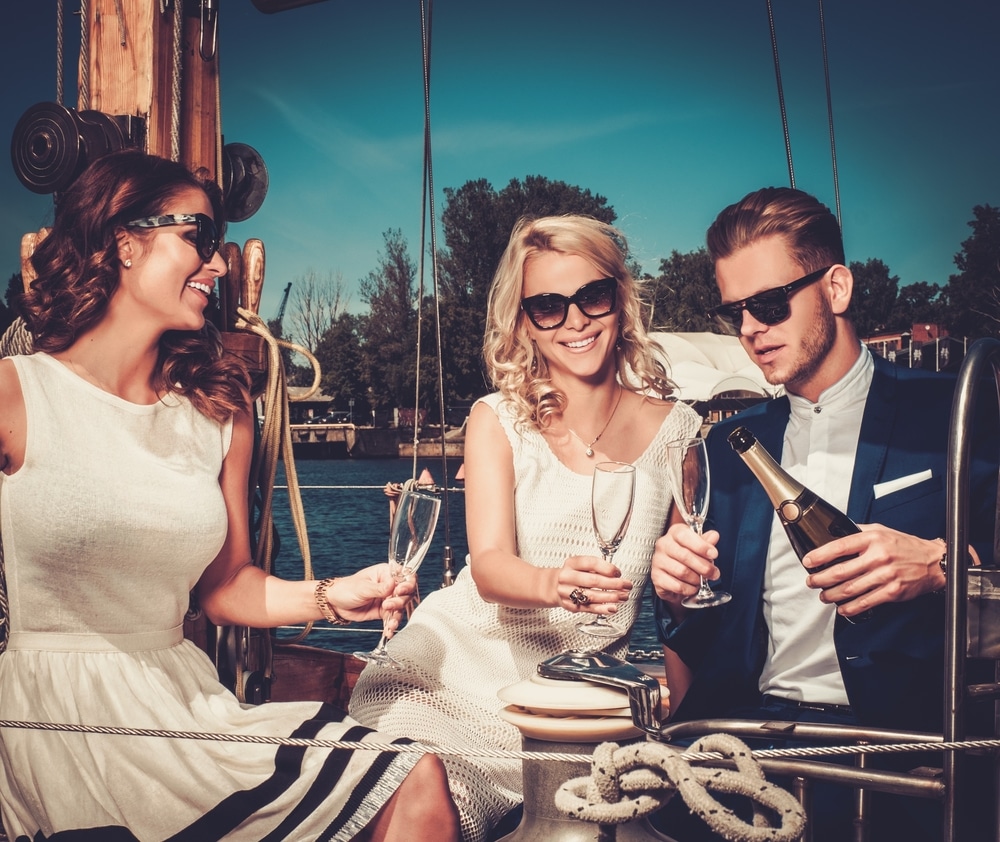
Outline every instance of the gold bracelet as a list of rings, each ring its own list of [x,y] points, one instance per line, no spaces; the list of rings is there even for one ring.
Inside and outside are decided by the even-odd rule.
[[[336,625],[348,625],[352,621],[342,618],[328,601],[326,594],[327,589],[336,582],[336,578],[326,578],[317,583],[314,593],[315,600],[318,607],[324,618],[330,623]]]

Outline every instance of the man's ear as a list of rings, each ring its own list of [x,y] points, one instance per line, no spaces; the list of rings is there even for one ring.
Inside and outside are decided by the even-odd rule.
[[[842,315],[846,313],[852,297],[853,289],[853,275],[849,268],[841,264],[836,264],[830,271],[827,282],[828,294],[832,310],[835,315]]]

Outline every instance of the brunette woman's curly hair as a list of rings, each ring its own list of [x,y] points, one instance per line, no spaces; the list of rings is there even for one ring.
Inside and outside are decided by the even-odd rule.
[[[181,164],[135,150],[122,150],[96,159],[58,200],[52,230],[38,245],[30,260],[37,276],[21,300],[23,316],[33,337],[34,350],[61,352],[102,319],[121,279],[117,237],[129,220],[163,214],[167,205],[181,193],[194,187],[207,193],[220,234],[224,229],[224,215],[221,192],[215,183],[194,174]],[[221,422],[250,406],[248,373],[238,360],[223,355],[221,335],[208,320],[199,331],[167,331],[161,339],[158,369],[154,386],[162,393],[172,392],[184,395],[204,414]]]
[[[523,218],[516,224],[497,270],[489,293],[484,344],[484,362],[491,381],[515,410],[516,426],[544,429],[553,413],[562,412],[566,397],[553,386],[545,359],[536,350],[529,334],[521,307],[524,267],[531,258],[541,253],[552,252],[583,257],[605,275],[616,279],[619,322],[619,334],[616,350],[618,378],[624,388],[662,398],[669,398],[675,390],[663,364],[654,351],[655,343],[649,336],[643,324],[644,303],[640,295],[639,283],[627,269],[628,242],[619,229],[593,218],[575,215]]]

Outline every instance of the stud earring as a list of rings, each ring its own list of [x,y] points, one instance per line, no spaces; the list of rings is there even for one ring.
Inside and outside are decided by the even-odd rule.
[[[126,269],[130,269],[132,267],[132,263],[131,259],[125,259],[123,263],[123,264]]]

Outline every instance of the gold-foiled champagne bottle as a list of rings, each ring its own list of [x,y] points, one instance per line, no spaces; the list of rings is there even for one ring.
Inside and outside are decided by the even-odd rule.
[[[839,538],[861,532],[860,528],[845,514],[810,490],[786,472],[759,442],[751,431],[741,426],[733,430],[728,437],[729,443],[754,474],[770,500],[782,524],[793,549],[800,561],[812,550]],[[815,572],[857,556],[851,555],[838,558],[809,570]],[[865,621],[872,615],[869,609],[856,617],[845,618],[852,622]]]

